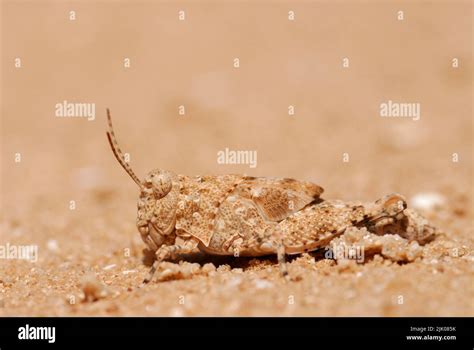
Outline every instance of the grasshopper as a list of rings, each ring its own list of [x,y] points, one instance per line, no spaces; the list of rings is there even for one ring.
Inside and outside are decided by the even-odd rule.
[[[171,171],[158,169],[151,170],[143,180],[139,179],[129,164],[125,161],[114,132],[110,112],[107,108],[108,130],[107,137],[115,158],[140,189],[136,225],[143,241],[155,254],[156,258],[144,283],[149,283],[160,263],[179,254],[187,254],[197,249],[210,255],[257,256],[276,254],[282,275],[288,276],[284,255],[313,251],[326,245],[334,238],[342,234],[349,227],[367,227],[371,232],[384,233],[388,227],[400,233],[407,232],[408,221],[406,200],[400,194],[391,194],[370,204],[348,203],[340,201],[325,201],[320,198],[323,188],[313,183],[289,178],[271,178],[240,175],[223,175],[189,176],[177,174]],[[425,225],[417,230],[411,230],[411,239],[424,240],[433,233],[429,226]]]

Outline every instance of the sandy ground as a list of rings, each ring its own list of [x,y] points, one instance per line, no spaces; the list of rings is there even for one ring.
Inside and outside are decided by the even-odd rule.
[[[190,2],[185,4],[146,2],[140,4],[92,2],[72,6],[55,2],[26,2],[2,1],[2,51],[1,194],[0,247],[38,246],[38,260],[0,259],[0,315],[67,316],[94,315],[170,315],[175,316],[200,315],[409,316],[474,316],[474,285],[473,242],[472,2],[434,2],[430,4],[338,2],[265,3],[229,2],[223,4]],[[326,259],[321,251],[289,258],[290,282],[280,278],[275,258],[218,258],[192,253],[181,266],[165,264],[169,278],[138,288],[150,266],[135,225],[137,188],[114,160],[105,137],[105,107],[112,109],[118,139],[140,177],[153,168],[165,168],[187,175],[241,173],[257,176],[292,177],[315,182],[325,188],[324,198],[369,201],[391,192],[400,192],[442,232],[411,261],[404,262],[378,252],[359,263]],[[421,120],[379,117],[379,103],[389,100],[421,103]],[[96,120],[55,117],[55,105],[64,101],[96,103]],[[258,151],[258,166],[217,164],[216,153],[226,148]],[[178,21],[178,10],[186,8],[186,22]],[[405,21],[396,21],[400,7],[404,9]],[[287,20],[288,9],[296,12],[296,21]],[[350,67],[342,68],[342,57],[350,58]],[[68,19],[71,9],[78,13],[75,22]],[[132,59],[130,69],[122,65],[125,57]],[[288,116],[288,105],[295,105],[295,115]],[[452,68],[452,58],[459,58],[460,67]],[[179,116],[179,105],[185,105],[186,115]],[[235,57],[240,58],[240,68],[232,67]],[[15,58],[21,58],[22,68],[15,68]],[[343,153],[348,153],[350,162],[343,162]]]

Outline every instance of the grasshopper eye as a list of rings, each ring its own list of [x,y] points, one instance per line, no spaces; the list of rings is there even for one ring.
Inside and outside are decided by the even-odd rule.
[[[391,194],[388,198],[383,204],[385,210],[388,215],[393,216],[401,212],[408,207],[405,199],[400,195],[396,194]]]
[[[152,175],[151,178],[151,183],[153,191],[153,192],[158,199],[162,198],[168,194],[171,190],[172,186],[171,178],[168,175],[164,174],[160,174],[156,175]]]

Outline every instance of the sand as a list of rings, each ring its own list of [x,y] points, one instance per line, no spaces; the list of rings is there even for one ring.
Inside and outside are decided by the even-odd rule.
[[[69,5],[54,2],[20,3],[2,1],[2,106],[0,247],[36,246],[38,260],[0,259],[0,316],[196,316],[200,315],[259,316],[474,316],[474,297],[472,71],[472,4],[465,2],[402,5],[406,16],[403,24],[395,18],[400,4],[365,4],[354,2],[290,4],[298,19],[292,24],[286,19],[289,3],[264,3],[188,4],[186,22],[177,21],[179,6],[168,3],[100,3],[74,4],[77,21],[68,20]],[[118,139],[140,178],[153,168],[163,168],[187,175],[241,173],[256,176],[292,177],[317,183],[325,189],[323,198],[370,201],[392,192],[400,193],[441,232],[432,242],[420,247],[395,237],[366,237],[355,231],[339,240],[363,243],[370,249],[364,261],[325,258],[325,250],[288,258],[290,282],[280,277],[276,257],[250,258],[214,257],[196,253],[183,257],[183,262],[164,262],[158,277],[143,288],[139,288],[150,267],[149,257],[135,227],[137,187],[116,163],[105,138],[105,107],[112,109]],[[380,118],[379,105],[388,100],[421,103],[421,119]],[[96,119],[55,117],[55,105],[64,101],[96,103]],[[216,153],[225,149],[258,151],[257,166],[217,164]],[[342,57],[350,57],[350,68],[341,68]],[[14,68],[14,57],[21,57],[22,68]],[[124,57],[131,57],[131,68],[123,67]],[[460,67],[452,68],[452,57],[459,57]],[[288,105],[295,105],[295,115],[288,115]],[[240,58],[240,68],[233,67],[235,56]],[[178,106],[185,105],[186,115],[180,115]]]

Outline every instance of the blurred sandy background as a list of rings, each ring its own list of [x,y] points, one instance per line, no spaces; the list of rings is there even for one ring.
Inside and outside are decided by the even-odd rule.
[[[138,315],[197,315],[202,314],[257,315],[472,315],[474,294],[472,256],[442,265],[443,271],[436,274],[423,262],[391,267],[376,264],[357,267],[369,278],[357,283],[356,272],[341,273],[333,266],[303,272],[303,283],[282,287],[276,276],[257,269],[261,279],[274,278],[275,288],[252,290],[244,261],[243,287],[218,290],[223,276],[157,283],[145,291],[133,289],[149,269],[141,263],[143,246],[134,227],[138,190],[115,161],[105,137],[105,109],[110,107],[118,139],[139,178],[153,168],[163,168],[186,174],[246,173],[257,176],[291,177],[313,181],[325,188],[324,198],[372,200],[391,192],[399,192],[410,198],[421,193],[435,193],[444,199],[439,212],[423,213],[448,234],[446,239],[469,252],[473,248],[472,171],[473,130],[472,117],[472,1],[407,2],[403,1],[340,1],[336,2],[242,1],[137,2],[127,1],[2,1],[1,235],[0,243],[39,245],[39,260],[37,264],[21,261],[0,261],[0,314],[64,315],[95,314]],[[97,278],[119,292],[95,303],[69,305],[67,296],[81,294],[80,280],[89,271],[97,272]],[[379,117],[379,105],[387,100],[421,103],[421,120]],[[64,101],[96,103],[96,119],[55,117],[55,105]],[[226,148],[258,151],[258,166],[217,164],[217,152]],[[392,299],[401,292],[408,297],[404,307],[392,306]],[[176,295],[190,295],[196,303],[176,304]],[[305,303],[287,306],[287,295],[297,295]],[[389,291],[372,289],[388,277]],[[211,290],[216,294],[204,306],[199,300]],[[344,56],[350,59],[349,69],[341,67]],[[178,21],[179,10],[185,10],[186,21]],[[295,106],[295,116],[288,116],[288,105]],[[404,21],[397,21],[398,10],[404,10]],[[240,58],[240,68],[233,68],[233,58]],[[452,68],[452,58],[459,58],[459,68]],[[185,117],[178,114],[180,104],[186,107]],[[289,10],[295,11],[295,21],[288,21]],[[341,161],[344,151],[351,157],[348,163]],[[22,68],[15,68],[15,58],[21,58]],[[460,162],[452,162],[452,153],[458,153]],[[15,153],[21,153],[22,161],[15,164]],[[347,292],[353,291],[352,299],[343,302]],[[69,210],[70,200],[76,201],[76,210]],[[70,11],[76,11],[76,20],[69,21]],[[124,68],[124,58],[130,58],[130,68]],[[131,248],[131,256],[124,257],[123,250]]]

